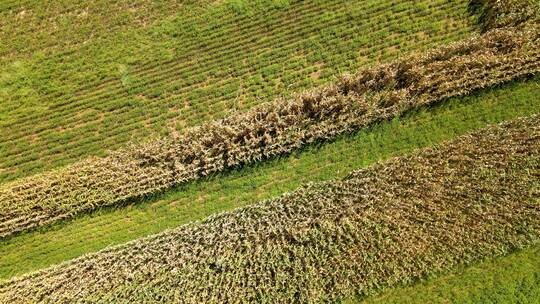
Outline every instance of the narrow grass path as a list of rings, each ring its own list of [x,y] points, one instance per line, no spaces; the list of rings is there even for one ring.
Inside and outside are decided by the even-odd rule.
[[[272,160],[180,187],[136,205],[115,209],[105,209],[50,228],[25,234],[0,242],[0,278],[5,279],[54,264],[130,240],[159,232],[192,221],[199,220],[214,213],[229,210],[293,190],[304,183],[342,177],[352,170],[366,166],[376,161],[440,142],[485,126],[521,116],[528,116],[537,112],[540,107],[540,76],[528,82],[508,84],[501,88],[489,89],[467,97],[452,99],[442,105],[428,109],[422,109],[390,122],[384,122],[351,136],[346,136],[318,147],[312,146],[286,157]]]
[[[491,259],[477,265],[461,269],[446,275],[406,287],[391,289],[381,295],[366,299],[352,299],[342,302],[346,304],[360,303],[371,304],[394,303],[398,304],[413,303],[473,303],[477,304],[484,303],[539,303],[540,299],[540,243],[529,248],[504,257]]]

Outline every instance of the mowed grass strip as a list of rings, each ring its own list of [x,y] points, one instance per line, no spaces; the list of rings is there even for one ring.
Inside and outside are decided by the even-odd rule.
[[[214,303],[246,302],[305,303],[332,301],[354,293],[369,294],[386,286],[392,286],[493,256],[502,255],[540,241],[540,199],[537,195],[540,169],[540,114],[489,127],[444,143],[354,171],[344,179],[310,184],[276,198],[210,217],[202,222],[185,225],[165,232],[92,254],[0,284],[0,303],[25,303],[29,301],[68,303],[74,301],[85,303],[115,302]]]
[[[537,77],[525,83],[517,82],[498,88],[484,90],[471,96],[452,99],[439,106],[412,112],[401,118],[379,124],[351,136],[345,136],[321,146],[312,146],[292,155],[224,174],[220,174],[202,181],[177,188],[167,193],[126,208],[101,210],[94,214],[83,216],[65,224],[56,225],[51,228],[18,236],[0,243],[0,278],[7,278],[51,265],[130,240],[155,233],[193,221],[202,219],[214,213],[232,209],[293,190],[306,182],[339,178],[354,169],[364,167],[378,160],[405,153],[413,149],[427,146],[481,127],[513,118],[537,113],[540,106],[540,79]]]
[[[457,270],[450,273],[405,287],[390,289],[377,296],[366,298],[358,298],[346,300],[342,304],[390,304],[443,303],[473,303],[477,304],[500,303],[537,303],[540,298],[540,243],[531,247],[503,257],[494,258],[475,265]]]
[[[105,35],[97,35],[86,42],[72,29],[83,25],[82,34],[89,29],[78,17],[91,23],[109,18],[93,4],[87,12],[76,2],[59,22],[52,18],[60,33],[68,31],[65,49],[35,52],[22,58],[8,58],[0,68],[0,182],[12,180],[48,169],[63,166],[91,155],[104,155],[108,149],[118,149],[133,140],[137,141],[163,134],[181,132],[188,127],[226,116],[233,110],[244,111],[288,92],[296,92],[333,81],[334,76],[379,62],[385,62],[412,51],[424,50],[469,36],[476,31],[475,18],[468,13],[466,0],[378,1],[295,1],[285,2],[265,0],[252,7],[251,3],[239,8],[227,1],[200,7],[195,3],[183,7],[176,15],[165,18],[150,17],[146,26],[128,25],[146,22],[143,12],[160,15],[168,1],[161,2],[153,7],[149,1],[137,3],[134,7],[124,7],[129,4],[122,0],[110,10],[126,11],[126,16],[111,15],[111,22],[128,24]],[[13,26],[29,18],[40,19],[28,10],[24,16],[16,17],[23,12],[18,10],[11,17],[3,20]],[[46,33],[36,34],[42,43],[47,42],[40,35],[50,35]],[[17,45],[34,45],[22,39]]]

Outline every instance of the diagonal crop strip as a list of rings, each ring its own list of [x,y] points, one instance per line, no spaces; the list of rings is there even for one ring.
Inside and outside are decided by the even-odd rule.
[[[342,77],[335,84],[300,94],[292,98],[262,105],[250,111],[190,129],[184,135],[154,141],[114,152],[107,158],[92,158],[58,170],[25,178],[0,187],[0,238],[22,231],[44,225],[104,206],[114,205],[233,167],[251,163],[292,151],[302,146],[316,141],[330,139],[340,134],[357,130],[378,121],[398,116],[415,107],[434,103],[453,96],[466,94],[473,90],[505,82],[524,75],[534,74],[540,70],[540,37],[537,26],[533,24],[524,29],[505,28],[492,30],[483,35],[418,55]]]
[[[535,4],[535,0],[507,0],[503,1],[497,0],[469,0],[469,6],[473,13],[479,14],[479,23],[483,31],[495,28],[500,28],[510,26],[516,26],[527,23],[529,20],[538,18],[538,4]]]
[[[211,217],[200,223],[189,224],[160,234],[101,251],[38,272],[0,283],[0,303],[49,302],[155,302],[196,303],[263,302],[268,301],[284,303],[332,300],[355,293],[368,294],[384,287],[408,282],[416,278],[452,268],[458,264],[478,261],[485,257],[504,254],[540,240],[540,115],[487,128],[431,148],[424,149],[407,156],[395,158],[352,173],[345,179],[311,184],[277,198]]]

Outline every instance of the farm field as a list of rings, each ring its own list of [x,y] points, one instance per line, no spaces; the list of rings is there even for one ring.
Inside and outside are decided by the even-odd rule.
[[[30,0],[33,5],[4,11],[2,41],[14,41],[3,45],[0,84],[2,103],[0,111],[0,183],[67,164],[90,155],[104,155],[105,151],[125,145],[128,141],[177,132],[209,120],[223,117],[233,110],[242,111],[279,96],[329,82],[338,74],[396,58],[399,54],[428,48],[468,36],[476,30],[465,0],[407,1],[400,3],[389,1],[276,1],[266,0],[257,5],[236,6],[227,2],[208,6],[186,2],[177,14],[170,14],[173,1],[137,1],[135,7],[128,7],[128,1],[121,1],[109,10],[103,10],[103,0],[86,7],[73,1],[63,1],[51,8]],[[18,28],[20,18],[30,18],[27,27]],[[37,23],[44,18],[52,18],[48,27]],[[94,34],[88,41],[88,30]],[[18,31],[9,31],[16,26]]]
[[[188,130],[182,136],[172,136],[121,149],[104,158],[91,158],[54,171],[36,175],[0,186],[0,238],[46,225],[106,206],[112,206],[162,191],[170,187],[191,181],[223,171],[291,152],[307,144],[330,139],[341,134],[362,128],[383,119],[391,119],[417,107],[435,104],[447,98],[465,94],[473,90],[502,83],[531,74],[540,69],[540,52],[536,47],[536,31],[528,28],[519,31],[502,29],[433,50],[425,55],[415,55],[369,69],[362,69],[351,75],[343,75],[332,84],[256,107],[244,113],[231,115],[222,120],[210,122]]]
[[[358,290],[366,294],[382,285],[392,286],[428,274],[454,267],[459,263],[470,263],[482,257],[499,255],[540,241],[540,211],[538,207],[538,166],[540,162],[540,116],[535,116],[485,128],[479,131],[406,156],[393,158],[364,169],[353,171],[343,179],[309,184],[279,197],[210,217],[200,223],[183,225],[178,228],[79,258],[60,265],[0,284],[0,293],[10,300],[109,302],[118,300],[152,302],[229,302],[239,298],[248,302],[268,301],[285,302],[296,301],[300,302],[334,300]],[[402,203],[406,196],[410,202]]]
[[[540,52],[540,5],[530,0],[439,0],[361,1],[223,0],[96,1],[62,0],[52,3],[8,0],[0,3],[0,303],[143,303],[308,303],[329,302],[358,303],[537,303],[540,299]]]
[[[462,303],[536,303],[540,297],[540,245],[536,245],[528,249],[511,254],[505,257],[499,257],[452,273],[447,275],[408,287],[395,289],[371,298],[361,298],[346,300],[343,304],[362,303],[427,303],[431,302]]]
[[[186,185],[126,208],[105,209],[76,219],[68,224],[62,224],[2,241],[0,248],[0,277],[5,279],[67,260],[136,238],[149,235],[193,221],[200,220],[214,213],[229,210],[290,191],[307,182],[314,182],[343,177],[352,170],[364,167],[376,161],[434,144],[488,125],[519,117],[527,116],[537,113],[540,103],[540,79],[537,77],[524,83],[518,82],[494,89],[487,89],[472,96],[452,99],[434,108],[414,111],[402,118],[376,125],[351,137],[346,136],[326,145],[307,147],[305,151],[232,172],[221,174],[193,184]]]

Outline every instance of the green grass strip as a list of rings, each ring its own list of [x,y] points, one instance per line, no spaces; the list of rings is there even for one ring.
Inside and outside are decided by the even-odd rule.
[[[342,302],[346,304],[361,303],[367,304],[390,303],[402,304],[409,303],[472,303],[478,304],[485,303],[539,303],[540,299],[540,243],[525,250],[503,257],[494,258],[474,266],[468,267],[440,277],[418,283],[412,286],[392,289],[376,297],[365,299],[353,299]]]
[[[214,213],[233,209],[292,190],[309,181],[319,181],[342,177],[352,170],[366,166],[376,161],[409,152],[414,149],[428,146],[483,127],[520,116],[529,116],[537,112],[540,107],[540,76],[525,83],[513,83],[498,89],[487,89],[477,94],[466,97],[452,99],[439,106],[410,113],[403,118],[381,123],[351,136],[344,136],[330,143],[319,146],[312,146],[289,156],[280,158],[183,186],[142,203],[124,208],[103,210],[45,230],[28,233],[0,242],[0,278],[8,278],[38,269],[102,249],[107,246],[121,243],[206,217]]]

